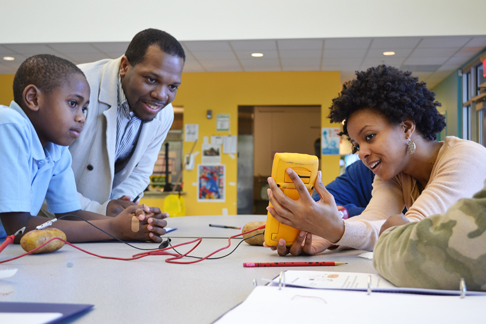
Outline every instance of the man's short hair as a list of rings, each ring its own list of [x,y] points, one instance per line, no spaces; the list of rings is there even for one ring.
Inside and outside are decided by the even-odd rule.
[[[148,47],[154,45],[158,45],[159,47],[164,53],[182,58],[185,62],[185,53],[180,43],[171,35],[166,32],[156,29],[146,29],[136,34],[130,43],[125,53],[130,65],[134,66],[143,61],[146,52]]]
[[[39,54],[27,58],[19,67],[14,77],[13,86],[14,100],[20,105],[22,105],[22,98],[24,89],[29,85],[33,84],[45,93],[47,94],[51,92],[66,81],[69,76],[78,73],[84,76],[84,73],[73,63],[65,59],[49,54]]]

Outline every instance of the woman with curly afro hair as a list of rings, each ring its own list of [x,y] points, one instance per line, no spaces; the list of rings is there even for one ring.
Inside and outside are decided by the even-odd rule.
[[[302,230],[291,248],[286,248],[286,242],[281,240],[276,248],[279,254],[314,254],[337,246],[368,250],[373,249],[381,231],[389,227],[422,220],[427,217],[444,212],[460,198],[469,198],[483,187],[486,171],[483,164],[486,159],[486,148],[474,142],[449,136],[442,142],[436,141],[436,134],[445,128],[445,118],[436,110],[440,104],[435,99],[435,94],[409,72],[404,72],[392,67],[381,65],[355,74],[356,78],[345,83],[339,96],[333,100],[329,116],[332,122],[344,124],[342,134],[350,141],[362,161],[375,175],[371,200],[361,215],[342,220],[333,197],[324,187],[320,171],[314,187],[321,197],[316,203],[307,192],[302,182],[290,168],[286,171],[299,189],[300,199],[294,201],[283,195],[273,180],[269,178],[269,198],[272,206],[267,209],[279,222]]]

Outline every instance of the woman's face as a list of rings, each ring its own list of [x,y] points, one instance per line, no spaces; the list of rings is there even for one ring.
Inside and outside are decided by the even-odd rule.
[[[406,133],[403,125],[399,125],[391,124],[384,116],[372,109],[361,109],[352,114],[348,119],[347,124],[347,130],[352,144],[358,151],[360,158],[367,167],[371,169],[373,173],[385,181],[389,180],[405,169],[406,159],[406,144],[407,142]]]

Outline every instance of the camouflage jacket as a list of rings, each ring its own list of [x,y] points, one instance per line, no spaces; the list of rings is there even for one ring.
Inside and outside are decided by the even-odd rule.
[[[376,269],[382,276],[397,286],[439,289],[458,290],[460,279],[464,278],[468,290],[486,290],[486,187],[469,199],[461,199],[448,209],[446,213],[431,216],[423,220],[396,227],[392,227],[382,233],[375,247],[373,262]]]

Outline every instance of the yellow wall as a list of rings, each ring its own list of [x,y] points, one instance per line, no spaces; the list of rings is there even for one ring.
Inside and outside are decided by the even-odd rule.
[[[199,152],[196,157],[194,170],[184,171],[183,177],[187,215],[222,215],[225,208],[230,216],[237,213],[237,163],[236,156],[233,160],[228,154],[222,154],[221,162],[226,168],[226,197],[225,202],[197,202],[197,165],[201,163],[201,147],[204,136],[223,135],[237,135],[238,106],[287,105],[321,105],[321,127],[338,127],[328,121],[328,109],[333,98],[337,96],[341,88],[340,72],[222,72],[220,73],[183,73],[182,84],[173,105],[184,106],[184,124],[199,124],[199,139],[194,151]],[[323,180],[325,185],[339,175],[339,156],[323,156],[321,160],[321,168],[323,172]],[[230,114],[230,132],[216,132],[216,114]],[[184,142],[184,154],[190,151],[193,142]],[[206,110],[213,110],[213,119],[206,119]],[[295,129],[290,131],[298,131],[298,124]]]
[[[195,151],[200,153],[196,156],[194,170],[184,172],[183,176],[186,207],[186,215],[222,215],[225,208],[229,215],[237,214],[237,165],[236,154],[234,159],[227,154],[222,154],[221,163],[225,165],[226,171],[226,183],[225,202],[197,202],[197,165],[201,163],[201,147],[204,136],[221,135],[237,135],[238,106],[289,105],[303,106],[308,105],[321,105],[321,127],[337,127],[327,119],[329,107],[333,98],[337,96],[341,87],[339,72],[224,72],[220,73],[184,73],[181,86],[173,105],[184,106],[184,124],[199,124],[199,140],[196,146]],[[326,185],[339,175],[339,156],[323,156],[321,160],[321,168],[323,172],[323,180]],[[13,75],[0,75],[0,104],[8,105],[13,98],[12,90]],[[216,114],[230,114],[230,132],[216,132]],[[184,154],[190,151],[193,142],[184,142]],[[206,110],[213,110],[213,118],[209,120],[206,117]],[[158,199],[156,205],[163,208],[163,199]],[[154,200],[146,199],[145,203],[152,204]],[[294,131],[298,131],[298,124]]]
[[[13,83],[14,75],[0,75],[0,104],[3,105],[8,106],[13,99],[13,92],[12,87]]]

